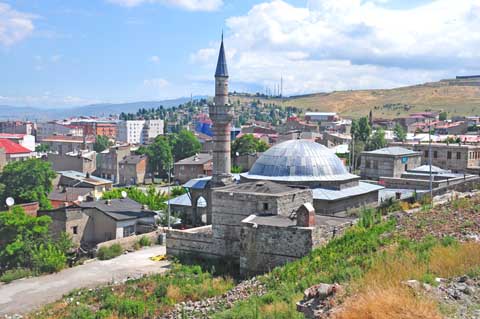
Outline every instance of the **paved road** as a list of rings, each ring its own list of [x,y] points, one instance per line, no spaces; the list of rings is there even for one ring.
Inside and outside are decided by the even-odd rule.
[[[120,256],[110,260],[102,261],[98,260],[79,266],[67,269],[55,274],[32,278],[18,280],[8,284],[0,285],[0,316],[7,314],[21,314],[29,312],[38,308],[43,305],[57,300],[72,290],[79,288],[91,288],[114,281],[121,281],[130,277],[138,277],[144,274],[159,273],[166,271],[169,265],[168,261],[155,262],[150,260],[149,257],[162,254],[165,254],[165,246],[154,246]]]

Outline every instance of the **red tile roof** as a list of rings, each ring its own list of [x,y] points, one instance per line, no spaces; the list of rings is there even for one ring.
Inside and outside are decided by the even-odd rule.
[[[5,149],[5,153],[8,154],[14,154],[31,153],[31,151],[21,145],[17,144],[13,142],[8,139],[4,139],[0,138],[0,147]]]
[[[0,133],[0,138],[13,139],[21,139],[26,135],[24,134],[18,134],[4,133]]]

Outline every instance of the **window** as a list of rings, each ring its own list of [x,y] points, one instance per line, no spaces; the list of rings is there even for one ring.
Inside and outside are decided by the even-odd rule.
[[[447,159],[451,159],[452,157],[452,155],[451,157],[452,153],[453,152],[449,151],[447,153]]]
[[[437,151],[434,151],[433,153],[433,157],[436,158],[437,158],[438,154]]]
[[[374,169],[378,169],[378,162],[379,161],[375,160],[373,162],[373,167]]]
[[[424,153],[424,157],[427,158],[429,157],[429,153],[428,150],[425,150]]]
[[[461,153],[459,152],[457,152],[457,156],[456,157],[458,160],[461,159]]]
[[[72,229],[72,233],[75,235],[79,234],[78,233],[78,226],[73,226]]]
[[[269,209],[269,207],[268,203],[263,203],[263,210],[265,211]]]
[[[371,163],[370,160],[366,160],[365,166],[367,167],[365,168],[370,168],[371,167]]]
[[[126,237],[131,236],[135,234],[135,225],[128,225],[130,226],[125,226],[123,229],[123,237]]]

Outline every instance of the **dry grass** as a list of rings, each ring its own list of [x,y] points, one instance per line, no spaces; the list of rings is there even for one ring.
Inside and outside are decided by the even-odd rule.
[[[400,252],[396,247],[392,247],[381,255],[362,279],[352,285],[354,293],[346,299],[340,311],[336,314],[335,319],[364,318],[368,319],[433,318],[441,318],[436,302],[429,300],[424,296],[416,294],[402,283],[407,280],[416,279],[421,281],[428,274],[438,277],[449,278],[466,274],[470,271],[478,268],[480,264],[480,244],[470,242],[449,246],[436,246],[432,248],[428,256],[416,254],[409,250]]]
[[[167,298],[175,303],[177,303],[182,301],[186,298],[185,297],[182,293],[180,288],[177,286],[173,285],[169,285],[167,288],[166,296]]]
[[[344,304],[341,310],[332,316],[335,319],[438,319],[442,318],[438,310],[435,302],[416,296],[410,291],[404,287],[397,286],[388,288],[370,288],[357,295],[353,298],[349,298]]]

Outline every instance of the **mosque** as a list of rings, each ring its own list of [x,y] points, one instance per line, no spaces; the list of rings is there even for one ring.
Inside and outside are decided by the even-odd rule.
[[[305,140],[292,140],[275,145],[261,155],[248,173],[231,175],[230,145],[230,128],[234,109],[228,102],[228,72],[222,35],[215,77],[215,100],[209,107],[209,115],[213,123],[213,173],[211,177],[192,179],[183,186],[189,191],[184,197],[190,204],[192,225],[201,225],[200,212],[206,211],[205,225],[185,230],[170,230],[167,234],[167,255],[186,256],[205,259],[229,260],[238,265],[240,273],[244,275],[266,272],[277,266],[304,256],[314,248],[324,244],[354,222],[348,215],[349,210],[369,204],[377,204],[380,186],[361,182],[360,177],[349,173],[343,163],[331,150],[320,144]]]

